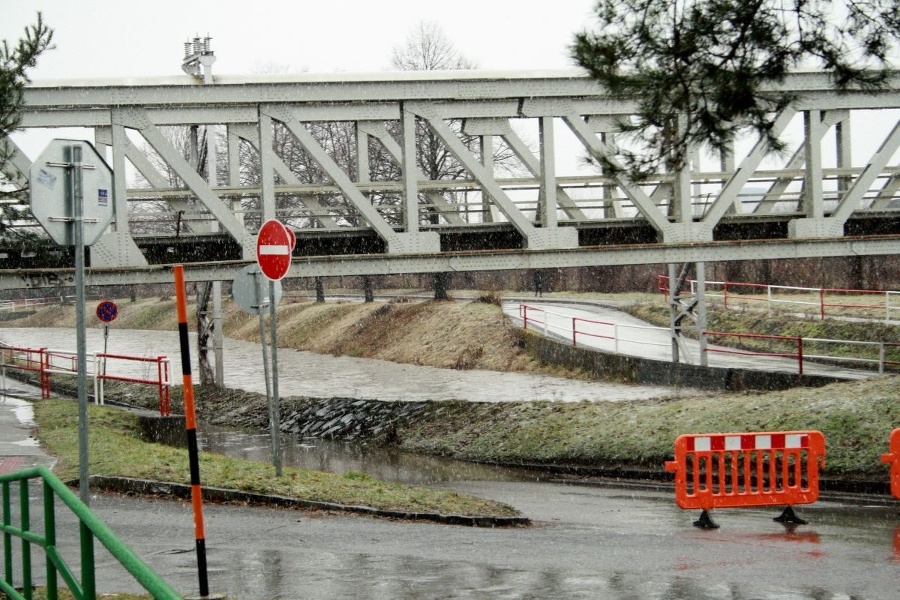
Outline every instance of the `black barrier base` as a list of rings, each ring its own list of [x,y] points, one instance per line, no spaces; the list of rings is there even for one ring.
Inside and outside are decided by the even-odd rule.
[[[693,523],[694,526],[705,529],[718,529],[719,525],[713,522],[708,511],[707,510],[703,510],[699,519]]]
[[[809,522],[798,517],[791,506],[787,506],[780,516],[774,518],[773,520],[781,523],[785,525],[804,525]]]

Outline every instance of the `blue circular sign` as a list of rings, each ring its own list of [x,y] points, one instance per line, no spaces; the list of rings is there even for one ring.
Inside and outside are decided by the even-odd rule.
[[[112,321],[116,318],[118,311],[116,304],[110,301],[102,301],[98,306],[96,312],[98,318],[103,322],[107,323]]]

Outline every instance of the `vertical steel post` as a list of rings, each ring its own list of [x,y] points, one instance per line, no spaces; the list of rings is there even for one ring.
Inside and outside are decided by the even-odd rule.
[[[200,597],[209,596],[202,498],[202,490],[200,482],[199,465],[194,396],[190,359],[190,349],[187,319],[187,306],[183,265],[175,265],[174,270],[175,288],[183,379],[183,390],[185,418],[189,456],[192,504],[194,519]]]
[[[81,519],[79,519],[81,561],[82,595],[87,600],[96,600],[96,586],[93,535],[87,524]]]
[[[22,583],[24,595],[27,600],[31,600],[33,589],[32,571],[31,548],[31,543],[23,537],[21,542],[22,568]],[[21,523],[20,527],[22,531],[30,531],[30,520],[29,483],[28,479],[23,479],[19,481],[20,500],[20,519]]]
[[[707,325],[706,285],[705,262],[698,262],[695,264],[697,284],[696,289],[697,323],[697,332],[699,344],[700,362],[701,366],[708,367],[707,344],[707,339],[706,335]]]
[[[679,349],[676,329],[677,307],[677,298],[680,293],[680,280],[676,275],[676,264],[668,263],[669,289],[668,300],[670,311],[670,330],[671,342],[672,362],[675,363],[679,362]]]
[[[278,427],[278,420],[274,411],[273,390],[273,382],[270,373],[270,360],[265,325],[265,308],[274,304],[274,289],[272,296],[266,297],[267,286],[264,285],[264,275],[258,271],[255,276],[259,305],[257,306],[259,319],[260,340],[263,362],[263,370],[269,414],[270,438],[270,445],[273,455],[273,464],[276,468],[276,472],[280,476],[280,444],[277,459],[275,455],[275,432]]]
[[[12,557],[12,546],[11,535],[6,528],[3,535],[4,559],[4,569],[5,579],[10,585],[14,585],[14,579]],[[11,525],[10,504],[10,486],[9,482],[3,482],[1,487],[2,491],[2,513],[3,525],[7,528]]]
[[[74,243],[75,247],[76,325],[77,379],[79,459],[79,488],[81,500],[89,506],[90,501],[88,451],[88,421],[86,383],[86,353],[85,314],[84,266],[83,187],[82,146],[76,144],[65,147],[67,195],[71,205]]]
[[[56,547],[56,527],[54,501],[55,496],[52,487],[46,479],[43,482],[44,533],[44,536],[47,547]],[[46,578],[47,596],[48,600],[57,600],[58,596],[57,591],[57,571],[52,561],[46,559]]]
[[[269,304],[271,347],[272,373],[272,389],[270,413],[273,459],[277,477],[282,475],[282,464],[280,430],[280,402],[278,386],[278,371],[276,321],[275,281],[269,279]]]

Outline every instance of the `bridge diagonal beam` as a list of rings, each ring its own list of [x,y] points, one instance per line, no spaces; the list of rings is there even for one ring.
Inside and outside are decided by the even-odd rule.
[[[328,213],[327,208],[323,206],[316,200],[300,195],[299,200],[312,219],[318,222],[321,228],[333,230],[339,227],[332,216]],[[259,130],[256,126],[248,124],[233,124],[228,126],[229,135],[235,135],[248,143],[259,153],[261,149]],[[277,155],[270,158],[271,166],[282,180],[289,185],[303,185],[300,180]]]
[[[715,226],[735,203],[740,192],[757,169],[769,150],[765,139],[760,138],[738,168],[725,184],[716,199],[706,212],[702,220],[705,223]],[[772,134],[776,136],[780,135],[790,122],[797,111],[789,107],[782,110],[775,120],[772,129]]]
[[[662,243],[693,242],[711,241],[713,237],[713,224],[694,222],[691,214],[681,214],[665,215],[656,205],[653,199],[649,196],[637,185],[627,179],[621,166],[614,156],[614,150],[598,138],[582,117],[576,114],[570,114],[563,117],[568,126],[585,147],[596,157],[611,163],[619,172],[614,175],[616,183],[633,203],[643,217],[655,229]],[[663,191],[664,185],[660,184],[656,191]]]
[[[618,185],[635,206],[640,213],[657,232],[664,234],[669,224],[667,216],[661,212],[650,197],[637,186],[626,180],[623,175],[616,175],[615,178]],[[563,117],[565,122],[588,151],[596,157],[611,161],[614,166],[621,167],[614,157],[614,152],[607,144],[603,143],[579,115],[567,115]]]
[[[847,191],[830,218],[843,224],[856,209],[860,207],[865,194],[872,186],[883,171],[892,157],[900,146],[900,122],[898,122],[869,161],[866,166]]]
[[[833,212],[828,216],[824,216],[824,208],[817,210],[813,206],[811,213],[808,208],[807,218],[791,220],[788,224],[788,235],[792,238],[836,238],[844,236],[844,225],[854,211],[861,206],[863,197],[881,174],[900,145],[900,122],[897,122],[873,155],[866,166],[841,199]],[[817,196],[816,190],[811,190],[810,195],[814,202]],[[819,187],[819,196],[821,191],[821,177],[814,181]]]
[[[7,144],[11,153],[9,163],[13,168],[6,171],[16,185],[23,186],[27,184],[32,163],[30,159],[25,155],[12,139],[7,137],[0,140],[0,144]]]
[[[389,253],[438,252],[440,243],[438,234],[431,232],[407,232],[402,235],[395,231],[356,186],[352,180],[328,154],[309,132],[301,121],[288,109],[275,105],[261,106],[261,112],[283,123],[302,146],[338,187],[352,205],[365,219],[382,240],[386,242]],[[408,218],[418,218],[412,215]]]
[[[794,181],[793,177],[787,176],[776,179],[767,191],[763,200],[758,203],[752,212],[756,214],[766,214],[772,211],[782,201],[781,197],[787,189]],[[822,127],[817,130],[818,134],[816,141],[820,145],[828,130],[849,118],[849,110],[831,110],[823,114],[821,121]],[[806,154],[804,144],[800,144],[784,167],[788,172],[804,167]]]
[[[488,132],[492,135],[500,135],[509,148],[533,176],[540,177],[541,173],[541,166],[540,161],[514,130],[507,119],[467,119],[463,127],[464,132],[473,135],[484,135]],[[581,220],[587,219],[584,214],[562,187],[556,186],[556,196],[558,205],[570,219]]]
[[[129,139],[126,136],[123,142],[124,146],[124,155],[140,174],[145,178],[152,188],[157,189],[172,189],[170,182],[163,176],[147,157],[145,153],[139,148]],[[95,129],[95,139],[98,143],[113,147],[112,127],[99,127]]]
[[[256,250],[252,238],[231,211],[187,161],[179,154],[142,109],[132,107],[117,112],[121,125],[137,130],[151,146],[176,173],[226,231],[230,235],[242,245],[242,252],[245,257],[255,256]]]
[[[525,238],[526,246],[531,249],[558,247],[577,247],[577,230],[567,228],[549,227],[540,229],[535,227],[516,206],[480,161],[470,152],[436,112],[433,107],[422,104],[407,105],[407,109],[422,117],[455,157],[478,182],[519,233]]]
[[[357,126],[358,131],[376,139],[383,147],[395,164],[402,167],[403,163],[402,150],[400,146],[387,130],[383,121],[358,121]],[[458,209],[445,198],[440,192],[430,190],[425,192],[426,198],[436,206],[441,216],[450,224],[459,225],[464,223],[458,213]],[[416,167],[415,171],[416,177],[419,181],[427,181],[425,175]]]

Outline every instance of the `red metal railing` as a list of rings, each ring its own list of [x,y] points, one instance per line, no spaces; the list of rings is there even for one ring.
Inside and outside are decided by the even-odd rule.
[[[829,314],[828,308],[856,311],[852,316],[863,317],[869,316],[873,312],[883,313],[885,322],[895,321],[895,315],[900,315],[900,291],[888,290],[871,290],[840,288],[819,288],[773,285],[757,283],[706,281],[707,294],[710,298],[720,296],[712,290],[722,290],[721,297],[726,308],[735,302],[763,302],[770,308],[776,304],[792,304],[816,308],[820,318],[825,319]],[[854,300],[840,301],[830,300],[829,296],[859,296],[875,298],[882,295],[883,300],[877,303]],[[658,275],[656,287],[658,291],[668,295],[669,287],[668,275]],[[805,300],[797,298],[797,294],[817,295],[817,300]],[[783,297],[776,297],[775,292],[787,292],[794,295],[793,300]],[[688,280],[692,291],[697,282],[693,280]],[[755,295],[758,291],[763,293]]]
[[[102,381],[113,380],[141,384],[155,385],[158,391],[160,415],[166,416],[170,415],[171,405],[169,360],[166,356],[148,357],[101,353],[91,355],[94,359],[88,363],[94,365],[93,372],[86,374],[95,379],[95,399],[97,403],[103,404],[103,396]],[[49,398],[51,394],[51,374],[72,376],[77,374],[77,355],[71,351],[50,350],[46,348],[38,349],[0,345],[0,368],[34,372],[38,374],[42,398]],[[145,377],[107,373],[106,362],[110,359],[155,365],[155,378],[149,375]]]
[[[102,389],[102,382],[106,380],[143,384],[155,385],[158,391],[160,416],[169,416],[171,408],[170,393],[171,382],[169,370],[169,359],[165,356],[158,356],[154,358],[104,353],[97,353],[97,358],[105,367],[98,371],[97,377],[101,384],[99,395],[102,403],[103,394]],[[156,377],[154,378],[113,375],[106,372],[106,361],[110,359],[156,364]]]
[[[882,462],[890,465],[890,487],[892,495],[900,501],[900,428],[892,430],[889,441],[889,453],[883,454],[881,457]]]
[[[37,373],[43,398],[50,398],[50,380],[45,368],[45,358],[46,348],[37,349],[4,345],[0,345],[0,367],[5,373],[5,369],[17,370]]]
[[[609,322],[578,317],[572,317],[572,345],[577,346],[577,338],[579,335],[587,337],[591,337],[601,339],[608,339],[618,342],[617,328],[617,324]],[[598,325],[612,328],[612,335],[608,335],[585,330],[580,331],[578,325],[580,323],[591,325]]]

